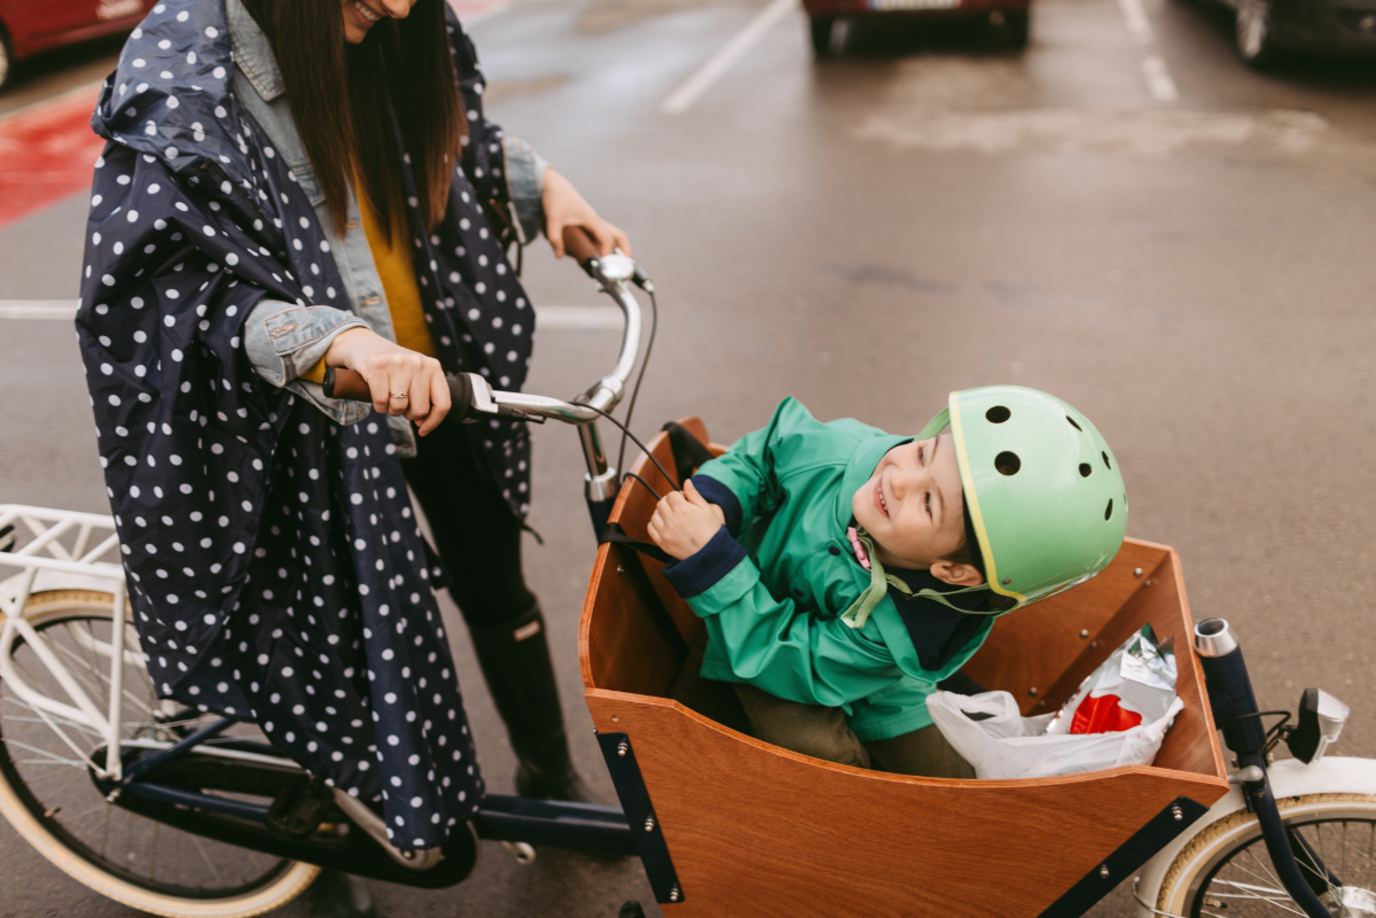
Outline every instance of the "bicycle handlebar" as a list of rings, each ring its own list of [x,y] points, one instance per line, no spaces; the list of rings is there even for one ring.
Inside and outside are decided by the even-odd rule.
[[[611,373],[599,380],[570,402],[544,396],[494,390],[481,374],[465,373],[447,376],[453,405],[447,419],[463,421],[485,416],[515,417],[540,422],[548,418],[575,424],[585,424],[614,409],[624,395],[625,385],[637,361],[641,330],[640,306],[627,287],[630,281],[650,291],[654,288],[638,264],[619,252],[599,257],[592,241],[580,227],[567,227],[564,232],[565,249],[621,308],[625,321],[619,358]],[[347,368],[330,368],[326,373],[323,386],[326,397],[372,402],[371,389],[361,374]]]

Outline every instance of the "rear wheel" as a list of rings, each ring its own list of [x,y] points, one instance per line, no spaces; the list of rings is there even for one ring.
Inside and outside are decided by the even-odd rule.
[[[810,17],[810,32],[811,42],[814,53],[817,58],[825,58],[831,55],[832,38],[836,21],[836,16],[819,15]]]
[[[172,918],[215,915],[221,918],[247,918],[286,904],[306,889],[319,873],[318,867],[265,855],[184,832],[108,803],[92,778],[91,761],[104,765],[104,739],[88,726],[31,706],[10,684],[0,683],[0,811],[29,843],[63,871],[98,892],[134,908]],[[109,594],[86,591],[53,591],[34,594],[23,615],[99,710],[109,711],[113,598]],[[158,700],[138,652],[138,638],[132,626],[126,623],[122,722],[124,741],[174,742],[215,718]],[[51,699],[68,698],[32,646],[20,639],[10,650],[14,673],[30,689]],[[256,727],[240,724],[224,735],[226,740],[263,740]]]
[[[1271,863],[1256,817],[1242,809],[1201,831],[1180,853],[1165,874],[1155,905],[1160,913],[1199,918],[1265,918],[1300,913],[1282,886]],[[1376,796],[1353,794],[1315,794],[1276,801],[1290,835],[1300,869],[1335,918],[1376,918]],[[1342,884],[1336,887],[1304,851],[1306,845]]]

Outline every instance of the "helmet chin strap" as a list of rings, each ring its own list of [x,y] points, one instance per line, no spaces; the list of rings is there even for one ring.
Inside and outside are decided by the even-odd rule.
[[[910,599],[921,598],[932,600],[964,614],[989,615],[1000,615],[1009,610],[993,611],[975,611],[958,608],[947,597],[990,590],[989,584],[984,583],[946,592],[929,589],[914,591],[900,578],[886,573],[874,547],[873,540],[863,528],[849,527],[848,534],[860,563],[871,572],[871,582],[861,595],[840,615],[840,619],[850,628],[862,628],[866,623],[872,611],[885,598],[889,587],[893,587]]]

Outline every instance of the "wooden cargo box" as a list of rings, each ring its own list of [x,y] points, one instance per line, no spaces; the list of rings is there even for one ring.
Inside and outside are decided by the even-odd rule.
[[[1169,547],[1128,539],[1109,569],[1071,591],[1002,618],[964,671],[986,687],[1013,692],[1026,714],[1054,711],[1105,657],[1147,622],[1162,640],[1173,637],[1179,665],[1178,691],[1185,703],[1154,764],[1055,778],[1009,781],[947,780],[901,776],[836,765],[774,747],[714,722],[667,697],[681,659],[649,612],[624,546],[600,546],[583,613],[579,652],[589,708],[599,733],[627,733],[677,874],[683,900],[663,907],[669,918],[758,918],[762,916],[898,916],[1031,918],[1067,908],[1066,891],[1091,878],[1108,891],[1125,877],[1105,870],[1105,860],[1182,797],[1207,807],[1228,790],[1223,759],[1191,641],[1192,626],[1178,556]],[[690,645],[704,635],[701,622],[662,578],[659,562],[641,559],[649,581]],[[655,499],[633,480],[622,489],[612,518],[641,540]],[[635,471],[663,494],[669,484],[643,457]],[[661,433],[649,447],[671,473],[675,470],[667,437]],[[703,425],[694,418],[684,424],[706,443]]]

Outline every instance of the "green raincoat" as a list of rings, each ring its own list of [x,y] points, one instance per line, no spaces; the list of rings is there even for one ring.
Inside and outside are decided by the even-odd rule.
[[[838,617],[870,586],[871,574],[856,558],[846,532],[852,521],[851,500],[888,450],[913,438],[892,435],[850,419],[819,423],[797,400],[782,401],[767,427],[744,436],[724,455],[703,465],[697,473],[725,486],[739,499],[742,515],[739,540],[747,555],[702,591],[686,599],[706,624],[709,638],[701,675],[708,679],[749,683],[787,701],[843,708],[853,731],[862,742],[891,738],[932,724],[924,701],[940,681],[955,673],[983,643],[994,618],[984,614],[964,648],[944,655],[939,670],[926,670],[891,593],[882,598],[862,627],[852,628]],[[946,609],[917,599],[910,614],[922,614],[922,607]]]

